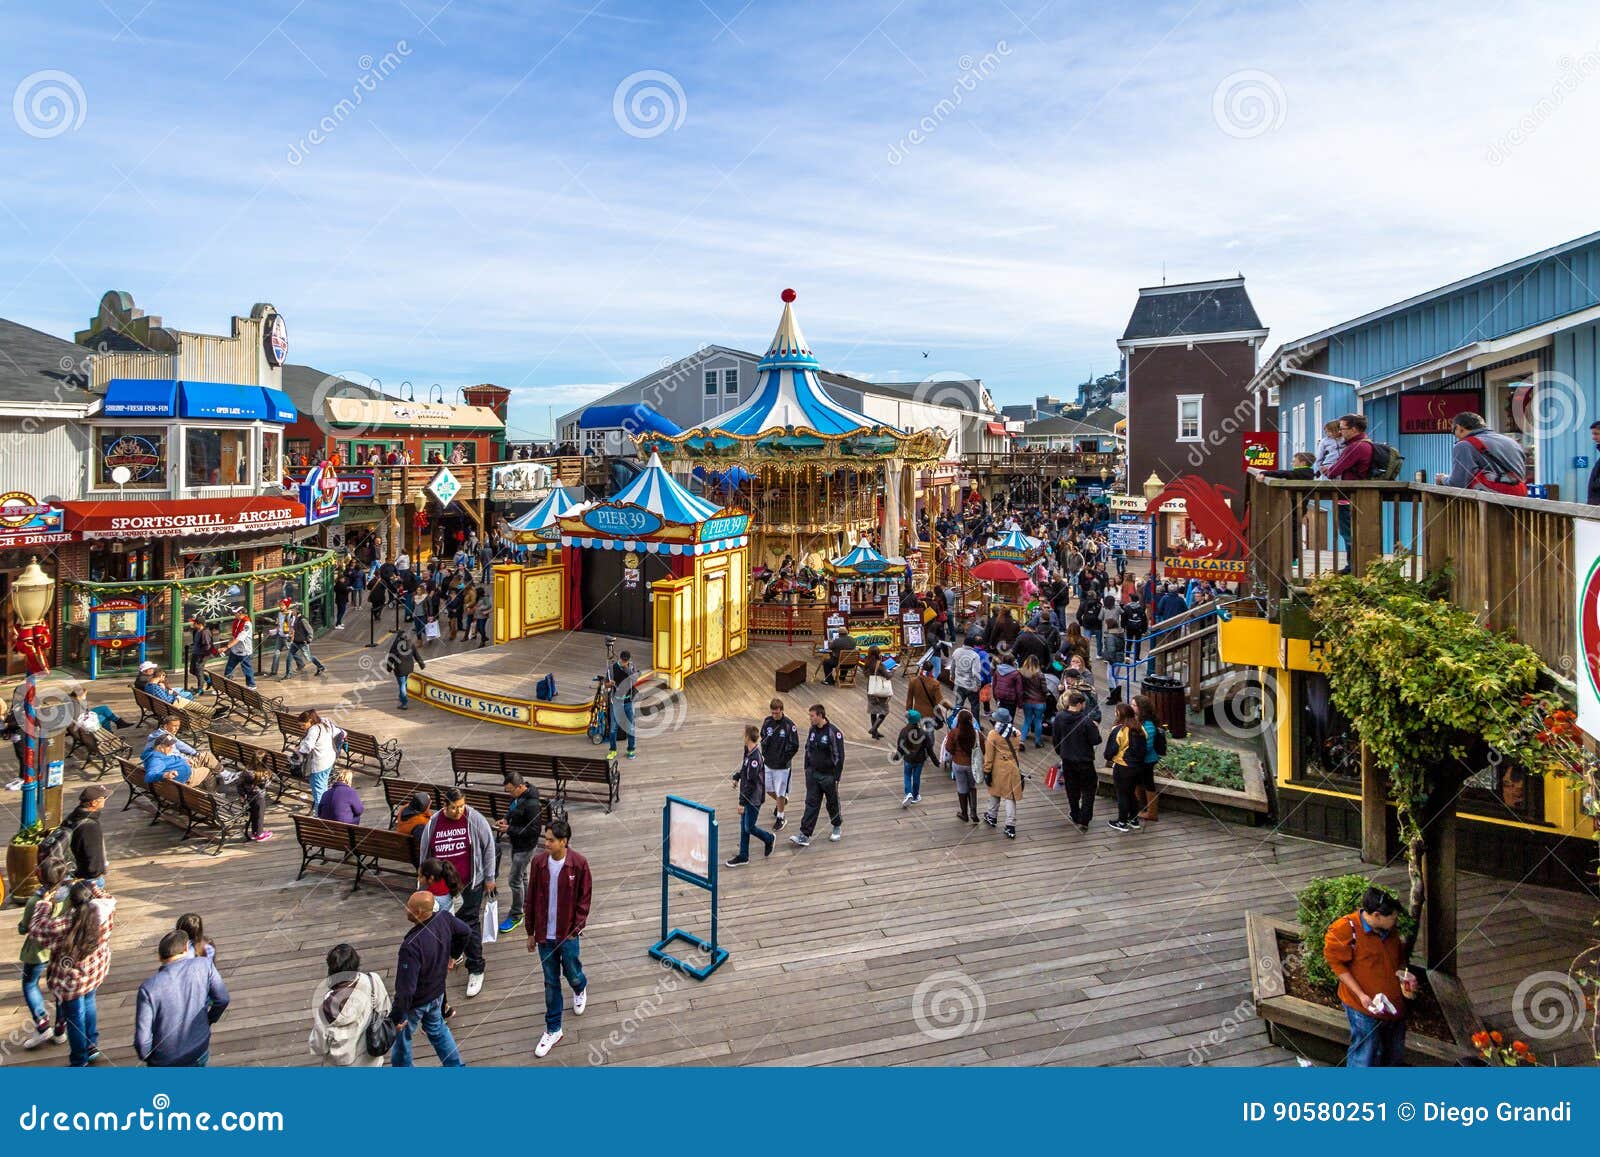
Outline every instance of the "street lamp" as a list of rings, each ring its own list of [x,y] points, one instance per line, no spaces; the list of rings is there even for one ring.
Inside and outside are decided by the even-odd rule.
[[[37,678],[49,672],[48,659],[52,637],[47,621],[53,597],[55,580],[41,569],[35,556],[11,586],[11,606],[19,625],[14,649],[25,658],[27,670],[22,722],[26,735],[26,752],[22,789],[21,825],[25,830],[37,824],[39,816],[39,724],[35,707]]]
[[[1160,515],[1159,507],[1150,512],[1151,522],[1151,578],[1156,578]],[[1142,489],[1148,505],[1156,500],[1165,488],[1165,484],[1154,470],[1143,484]]]

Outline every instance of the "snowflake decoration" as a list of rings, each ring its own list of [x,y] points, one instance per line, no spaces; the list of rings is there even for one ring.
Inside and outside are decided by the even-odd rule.
[[[199,613],[208,620],[229,617],[233,612],[231,596],[235,589],[226,584],[217,584],[198,591],[196,600],[199,608]]]
[[[324,568],[318,567],[308,572],[307,585],[307,600],[315,600],[322,595],[325,573]]]
[[[93,607],[93,597],[90,591],[80,588],[76,588],[73,593],[75,612],[75,620],[80,621],[86,621],[89,617]]]

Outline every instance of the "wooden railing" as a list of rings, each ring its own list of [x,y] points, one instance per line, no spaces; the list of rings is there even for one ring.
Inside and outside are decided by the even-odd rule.
[[[583,481],[583,458],[574,457],[524,459],[499,462],[358,466],[346,467],[352,473],[371,473],[374,477],[375,499],[380,504],[409,502],[414,494],[425,489],[441,468],[446,466],[461,486],[457,500],[476,501],[491,497],[493,473],[498,466],[535,463],[550,466],[554,483],[563,486],[580,486]]]
[[[1475,614],[1490,628],[1510,631],[1537,652],[1550,672],[1568,681],[1574,677],[1573,537],[1576,521],[1600,518],[1600,508],[1418,483],[1386,482],[1305,482],[1252,476],[1248,485],[1251,574],[1256,590],[1274,604],[1319,575],[1349,568],[1359,575],[1377,558],[1402,558],[1414,576],[1449,565],[1453,572],[1450,601]],[[1340,505],[1348,509],[1349,539],[1339,533]]]
[[[1015,449],[1006,451],[976,451],[963,455],[962,464],[967,470],[1023,474],[1036,473],[1057,476],[1096,476],[1103,468],[1109,477],[1114,475],[1121,460],[1121,454],[1056,450],[1037,450]]]

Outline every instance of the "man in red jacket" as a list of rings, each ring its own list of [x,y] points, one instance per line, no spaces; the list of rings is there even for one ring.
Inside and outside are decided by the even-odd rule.
[[[1366,436],[1367,420],[1363,414],[1345,414],[1337,420],[1338,435],[1343,447],[1335,461],[1325,469],[1325,477],[1338,480],[1366,480],[1372,476],[1373,444]],[[1352,523],[1351,509],[1348,499],[1340,498],[1336,503],[1338,534],[1344,545],[1346,562],[1340,573],[1349,573],[1351,569],[1349,559]]]
[[[566,819],[553,819],[545,828],[545,850],[537,854],[529,865],[529,882],[525,914],[529,953],[537,952],[542,965],[546,1003],[546,1029],[536,1048],[536,1056],[542,1058],[562,1039],[563,997],[560,980],[563,972],[573,992],[573,1014],[582,1015],[587,1005],[587,981],[579,961],[579,939],[588,921],[593,884],[586,858],[569,848],[571,829]]]

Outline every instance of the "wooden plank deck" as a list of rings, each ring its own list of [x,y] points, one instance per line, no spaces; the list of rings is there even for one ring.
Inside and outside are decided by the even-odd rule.
[[[545,1063],[531,1058],[544,1019],[539,971],[520,931],[489,947],[485,991],[469,1002],[453,977],[454,1031],[469,1064],[800,1065],[1052,1064],[1071,1065],[1294,1064],[1250,1014],[1243,910],[1293,916],[1295,891],[1312,877],[1360,869],[1355,852],[1173,812],[1137,836],[1069,827],[1060,798],[1030,789],[1022,800],[1018,840],[956,822],[952,784],[930,771],[921,806],[900,810],[900,769],[866,733],[865,690],[807,685],[785,696],[795,716],[821,701],[847,737],[844,840],[796,851],[783,839],[771,858],[725,873],[720,935],[733,956],[711,980],[699,984],[653,963],[644,951],[658,936],[660,805],[669,790],[719,807],[722,857],[732,854],[740,726],[766,712],[773,668],[799,652],[764,644],[690,681],[684,695],[641,726],[640,758],[622,763],[622,804],[608,817],[597,806],[574,805],[575,845],[590,858],[596,881],[593,916],[582,949],[593,992],[585,1017],[566,1016],[567,1039]],[[269,815],[280,837],[266,845],[230,844],[216,859],[176,843],[172,830],[122,806],[120,786],[106,811],[112,889],[120,901],[112,974],[100,994],[101,1042],[113,1064],[130,1064],[134,991],[155,966],[155,943],[183,911],[203,913],[235,1002],[214,1035],[213,1064],[304,1064],[310,1003],[327,948],[342,938],[358,946],[366,964],[392,976],[409,881],[387,874],[352,894],[349,872],[295,874],[299,855],[286,814]],[[1565,969],[1595,913],[1577,898],[1468,875],[1462,884],[1463,976],[1485,1015],[1508,1026],[1511,995],[1530,973]],[[585,738],[536,736],[444,713],[418,702],[402,713],[362,634],[321,644],[331,675],[274,686],[293,706],[340,706],[350,724],[402,741],[407,778],[448,780],[448,746],[519,744],[538,750],[595,752]],[[587,685],[604,660],[600,635],[553,636],[483,651],[435,643],[448,668],[492,663],[506,680],[555,671],[563,690]],[[0,996],[8,1064],[65,1064],[64,1046],[23,1053],[26,1016],[14,982]],[[675,887],[673,923],[705,933],[705,894]],[[371,778],[358,778],[371,818],[387,817]],[[0,924],[0,951],[16,959],[15,921]],[[1562,1064],[1587,1060],[1575,1039],[1559,1045]],[[122,709],[128,694],[105,683],[94,689]],[[16,795],[7,794],[0,823],[15,824]],[[796,831],[802,804],[794,801],[783,838]],[[1042,772],[1045,753],[1028,751],[1025,762]]]

